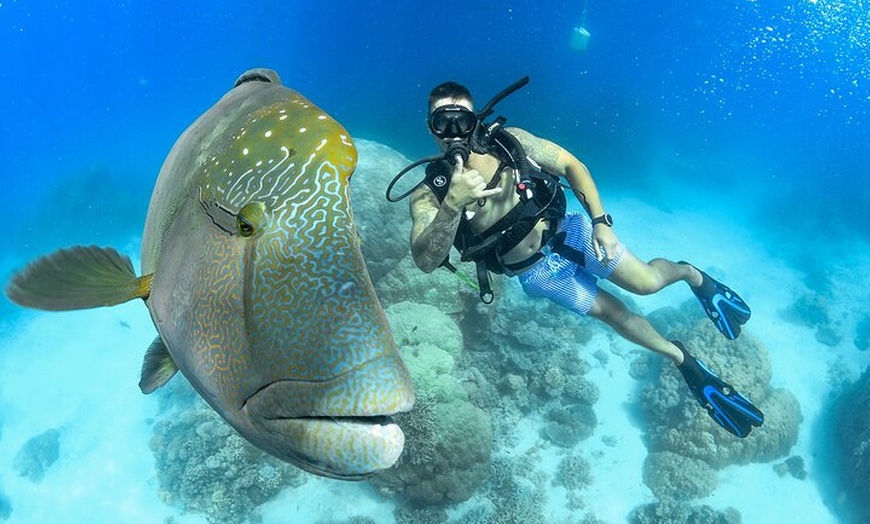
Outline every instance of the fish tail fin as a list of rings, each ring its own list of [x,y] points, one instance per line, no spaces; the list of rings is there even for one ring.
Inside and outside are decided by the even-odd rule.
[[[151,275],[136,277],[130,258],[113,249],[94,246],[77,246],[57,251],[33,261],[13,276],[6,289],[6,293],[10,300],[22,306],[51,311],[64,311],[116,305],[137,298],[146,298],[150,293]]]

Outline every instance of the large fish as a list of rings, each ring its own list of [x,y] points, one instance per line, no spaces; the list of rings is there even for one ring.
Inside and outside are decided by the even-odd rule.
[[[166,383],[179,369],[204,399],[246,439],[265,451],[316,474],[354,480],[391,466],[401,453],[405,436],[386,416],[411,409],[413,402],[412,384],[366,270],[350,207],[348,181],[356,166],[357,151],[346,129],[298,93],[283,86],[274,70],[257,69],[244,73],[229,92],[182,134],[165,160],[152,195],[142,241],[142,276],[136,277],[130,259],[109,248],[73,247],[36,260],[14,276],[7,289],[8,298],[21,305],[46,310],[68,310],[112,305],[143,297],[159,334],[146,353],[139,387],[147,394]]]

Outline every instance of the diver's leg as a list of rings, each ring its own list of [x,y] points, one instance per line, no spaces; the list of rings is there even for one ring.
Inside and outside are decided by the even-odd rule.
[[[677,366],[683,362],[683,354],[677,346],[660,335],[652,326],[647,319],[628,310],[624,304],[616,297],[602,289],[598,289],[593,305],[589,312],[590,316],[602,321],[613,328],[616,332],[626,339],[632,342],[670,358]]]
[[[700,286],[702,282],[702,277],[699,271],[691,265],[685,264],[680,264],[661,258],[654,259],[646,264],[625,248],[622,259],[611,274],[607,278],[622,289],[638,295],[646,295],[654,293],[678,281],[684,281],[694,287]]]

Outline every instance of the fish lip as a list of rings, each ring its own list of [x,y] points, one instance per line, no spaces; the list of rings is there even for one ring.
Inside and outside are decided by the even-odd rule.
[[[351,416],[309,415],[303,416],[262,416],[261,419],[269,421],[292,420],[313,420],[343,422],[370,425],[385,425],[396,424],[391,415]]]
[[[329,420],[364,423],[369,425],[382,424],[394,424],[392,415],[409,411],[413,405],[413,396],[410,400],[410,403],[392,411],[386,410],[381,412],[363,413],[332,413],[327,410],[318,412],[309,411],[305,413],[285,414],[270,413],[260,408],[251,409],[250,403],[255,402],[273,387],[282,384],[323,384],[343,378],[347,374],[343,374],[326,381],[306,381],[287,379],[275,380],[262,386],[246,398],[242,404],[241,411],[251,415],[255,415],[261,419],[270,421],[281,420],[301,420],[305,419],[318,420]]]
[[[287,435],[281,428],[283,421],[306,425],[308,421],[315,425],[324,422],[341,426],[350,425],[357,426],[357,431],[362,427],[371,428],[371,435],[374,439],[378,435],[385,436],[384,431],[397,432],[401,442],[396,448],[396,453],[375,466],[351,472],[344,471],[328,461],[321,460],[318,456],[303,452],[298,448],[294,450],[283,445],[276,448],[271,448],[271,454],[308,472],[323,477],[346,481],[362,481],[394,465],[402,452],[405,437],[400,427],[389,414],[355,415],[303,414],[296,415],[266,414],[249,407],[246,400],[242,409],[254,426],[264,429],[273,434],[279,433]],[[261,391],[257,391],[248,400],[254,399]],[[369,429],[363,429],[367,433]]]

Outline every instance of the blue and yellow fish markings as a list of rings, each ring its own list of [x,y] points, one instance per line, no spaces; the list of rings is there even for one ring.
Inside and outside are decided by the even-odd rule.
[[[142,276],[136,277],[129,259],[109,248],[79,247],[62,250],[34,262],[13,277],[6,294],[20,305],[50,310],[65,310],[112,305],[143,297],[159,334],[146,353],[140,386],[147,394],[164,385],[179,369],[204,399],[245,438],[265,451],[316,474],[353,480],[391,466],[401,453],[405,439],[400,428],[385,417],[412,408],[412,385],[370,281],[360,249],[349,200],[349,180],[356,166],[357,151],[344,128],[307,99],[282,85],[275,72],[261,69],[244,73],[228,93],[184,132],[168,155],[155,185],[142,238]]]

